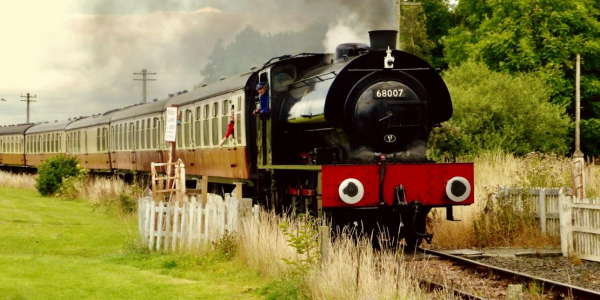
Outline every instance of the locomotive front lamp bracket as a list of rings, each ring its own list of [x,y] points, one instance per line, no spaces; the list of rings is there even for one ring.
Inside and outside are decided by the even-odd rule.
[[[384,59],[384,68],[387,69],[392,69],[394,66],[395,57],[391,55],[392,51],[392,49],[391,51],[388,45],[388,49],[386,51],[387,55]]]

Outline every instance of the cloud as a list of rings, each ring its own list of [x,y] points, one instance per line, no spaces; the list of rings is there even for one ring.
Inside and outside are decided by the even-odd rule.
[[[25,122],[25,102],[19,102],[21,93],[38,94],[38,101],[32,104],[31,120],[35,122],[61,120],[76,116],[95,114],[142,101],[141,84],[132,73],[145,69],[158,74],[153,76],[157,81],[148,83],[148,99],[163,98],[170,93],[191,88],[202,80],[199,72],[206,63],[206,58],[218,40],[228,43],[240,30],[249,25],[265,33],[301,30],[315,20],[332,22],[327,42],[332,45],[355,37],[364,42],[367,38],[367,30],[384,27],[393,20],[393,5],[388,1],[329,1],[301,0],[289,2],[270,0],[245,0],[235,1],[207,0],[149,0],[140,5],[137,1],[93,0],[84,1],[68,0],[38,1],[34,0],[21,0],[5,4],[0,12],[0,39],[3,43],[0,58],[0,98],[6,98],[10,102],[0,102],[0,125]]]

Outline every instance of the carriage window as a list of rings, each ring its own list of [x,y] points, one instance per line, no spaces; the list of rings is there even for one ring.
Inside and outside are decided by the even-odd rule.
[[[121,135],[120,139],[121,143],[121,150],[126,150],[127,148],[127,124],[125,123],[121,124],[120,125]]]
[[[212,115],[213,117],[211,123],[211,128],[212,144],[213,146],[217,146],[219,142],[219,136],[218,115],[218,108],[219,104],[218,102],[213,104]]]
[[[111,145],[110,146],[111,150],[114,149],[114,126],[111,126],[110,137],[111,137],[110,139],[111,143],[110,143]]]
[[[129,143],[129,148],[127,149],[132,150],[134,147],[134,138],[133,140],[134,132],[134,124],[135,123],[131,122],[129,124],[129,131],[128,135]]]
[[[103,128],[102,133],[102,147],[103,151],[107,151],[108,145],[108,128]]]
[[[77,137],[77,153],[81,153],[81,132],[79,131],[76,133]]]
[[[159,120],[156,116],[154,119],[153,117],[152,136],[152,146],[154,149],[158,149],[158,126]]]
[[[145,121],[143,120],[141,120],[140,139],[140,149],[145,149]]]
[[[184,126],[184,147],[189,148],[191,145],[191,139],[190,141],[191,135],[191,110],[187,110],[185,111]]]
[[[203,135],[203,146],[207,148],[210,144],[209,143],[209,117],[208,119],[209,113],[209,105],[204,105],[203,112],[203,118],[204,118],[202,127]]]
[[[201,145],[201,123],[200,119],[201,115],[201,107],[196,107],[195,116],[194,131],[195,135],[194,136],[195,146],[198,147]]]
[[[139,121],[136,121],[135,126],[134,146],[134,149],[140,149],[141,145],[140,144],[140,126]]]
[[[242,125],[242,97],[238,95],[237,108],[236,106],[235,126],[235,132],[234,130],[235,137],[237,141],[237,145],[242,143],[242,133],[241,129]]]
[[[127,123],[121,123],[123,124],[119,124],[120,136],[119,135],[120,150],[126,150],[127,148]]]
[[[150,149],[152,148],[151,143],[151,119],[149,118],[147,119],[146,120],[146,149]]]
[[[229,100],[224,100],[223,102],[222,100],[222,104],[221,111],[222,109],[221,120],[221,131],[219,135],[220,137],[224,136],[228,126],[229,120],[229,113],[230,109]],[[227,140],[225,144],[229,144],[229,140]]]
[[[177,146],[178,148],[182,148],[182,139],[183,135],[182,128],[182,120],[178,119],[176,131],[176,138]],[[178,116],[179,118],[181,112],[179,110],[178,112]]]

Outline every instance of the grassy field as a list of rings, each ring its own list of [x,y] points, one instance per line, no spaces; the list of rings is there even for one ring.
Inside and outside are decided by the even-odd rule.
[[[215,255],[173,255],[144,253],[136,244],[137,227],[135,218],[125,217],[93,210],[88,201],[67,201],[41,196],[34,190],[0,188],[0,299],[257,299],[262,297],[259,293],[259,288],[267,284],[269,280],[257,276],[257,271],[251,270],[237,260],[229,261],[219,258]]]

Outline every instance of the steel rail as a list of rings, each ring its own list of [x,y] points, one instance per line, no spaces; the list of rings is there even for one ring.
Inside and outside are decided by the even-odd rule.
[[[541,283],[545,290],[555,292],[559,292],[566,296],[571,296],[577,299],[600,299],[600,292],[568,284],[547,279],[498,267],[482,263],[469,259],[437,251],[418,248],[420,252],[437,256],[442,259],[449,260],[464,266],[485,269],[489,272],[493,272],[506,278],[521,280],[527,282],[534,282]]]
[[[427,280],[419,280],[422,286],[424,286],[430,291],[435,289],[438,288],[442,290],[447,290],[451,291],[454,295],[463,299],[470,300],[487,300],[487,298],[483,298],[467,292],[456,288],[439,283]]]

